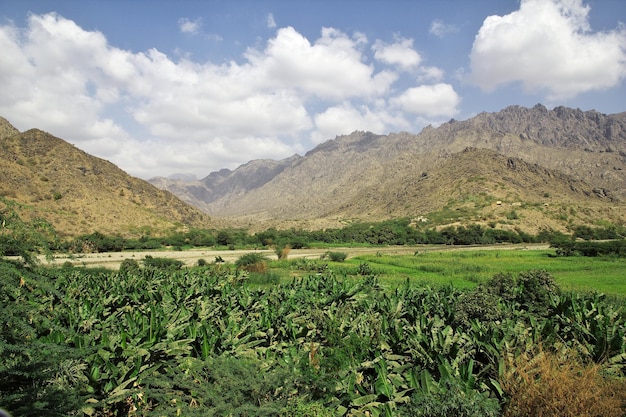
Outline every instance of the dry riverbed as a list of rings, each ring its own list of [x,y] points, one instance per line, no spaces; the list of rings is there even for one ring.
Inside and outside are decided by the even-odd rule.
[[[224,262],[233,263],[244,254],[252,252],[262,253],[271,259],[276,259],[276,255],[272,249],[255,250],[253,249],[235,250],[190,249],[182,251],[170,250],[136,251],[97,253],[71,254],[56,254],[52,260],[41,259],[42,265],[61,265],[69,261],[75,266],[104,267],[117,270],[124,259],[134,259],[139,262],[147,256],[176,259],[183,261],[186,266],[196,266],[199,259],[203,259],[208,263],[213,263],[219,256]],[[289,252],[288,259],[300,258],[317,259],[326,252],[330,251],[347,253],[349,257],[367,254],[408,255],[436,251],[461,250],[519,250],[532,249],[537,250],[549,248],[547,244],[498,244],[500,245],[460,246],[435,245],[401,246],[369,247],[350,247],[314,249],[294,249]]]

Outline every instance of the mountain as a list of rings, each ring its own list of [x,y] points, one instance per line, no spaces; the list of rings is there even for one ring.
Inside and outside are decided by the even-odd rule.
[[[418,134],[403,132],[377,136],[370,132],[356,132],[324,142],[302,156],[297,155],[280,161],[254,160],[234,170],[221,170],[193,183],[155,179],[150,181],[177,194],[183,199],[216,217],[247,227],[297,227],[318,228],[339,226],[351,221],[378,221],[395,217],[429,218],[439,224],[476,221],[536,231],[542,228],[565,229],[574,224],[600,221],[624,222],[625,213],[622,201],[626,200],[626,113],[607,115],[598,112],[560,107],[549,110],[540,104],[530,108],[510,106],[497,113],[482,113],[465,121],[451,120],[436,128],[429,126]]]
[[[107,234],[135,235],[146,233],[158,234],[191,226],[207,228],[214,226],[216,222],[200,210],[185,203],[173,194],[157,188],[145,181],[130,176],[113,164],[85,153],[63,140],[40,130],[34,129],[21,133],[5,119],[0,118],[0,198],[0,210],[4,210],[7,203],[15,203],[19,214],[26,219],[42,218],[50,222],[61,235],[72,236],[98,231]]]

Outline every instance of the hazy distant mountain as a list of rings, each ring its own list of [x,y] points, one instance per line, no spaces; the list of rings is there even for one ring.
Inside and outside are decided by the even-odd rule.
[[[42,218],[51,222],[57,231],[64,235],[86,234],[96,231],[109,234],[123,234],[160,233],[190,226],[210,228],[215,223],[208,215],[187,204],[171,193],[157,188],[145,181],[130,176],[113,164],[85,153],[68,143],[45,132],[35,129],[21,133],[0,117],[0,197],[19,203],[19,214],[25,218]],[[0,200],[0,210],[5,205]]]
[[[202,180],[188,183],[159,179],[150,180],[153,184],[171,191],[186,201],[217,217],[258,228],[269,226],[288,227],[294,225],[313,228],[339,225],[356,220],[381,220],[401,216],[420,218],[434,212],[455,211],[464,215],[451,215],[441,221],[480,221],[536,230],[543,227],[564,228],[577,222],[591,223],[599,219],[624,222],[624,207],[621,202],[626,199],[626,113],[610,115],[561,107],[549,110],[540,104],[532,108],[512,106],[496,113],[482,113],[466,121],[451,120],[437,128],[428,127],[418,134],[402,133],[379,135],[368,132],[357,132],[322,143],[304,155],[278,161],[264,160],[252,161],[236,169],[214,172]]]

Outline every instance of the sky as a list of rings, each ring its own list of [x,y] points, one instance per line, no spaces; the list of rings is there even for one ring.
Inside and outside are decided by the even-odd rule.
[[[38,127],[95,156],[108,160],[132,175],[146,179],[157,176],[199,178],[224,168],[233,169],[254,159],[281,159],[308,152],[321,142],[358,130],[383,134],[405,131],[418,134],[428,124],[436,126],[451,119],[466,120],[484,111],[495,112],[512,105],[531,107],[540,102],[550,109],[559,105],[610,114],[626,111],[626,1],[618,0],[174,0],[1,0],[0,9],[0,115],[21,131]]]

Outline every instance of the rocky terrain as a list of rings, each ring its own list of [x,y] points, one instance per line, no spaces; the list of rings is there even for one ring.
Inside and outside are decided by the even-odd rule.
[[[207,214],[185,203],[173,194],[157,188],[145,181],[130,176],[113,164],[85,153],[63,140],[40,130],[34,129],[21,133],[6,120],[0,119],[0,213],[5,210],[7,204],[12,204],[24,219],[46,219],[62,235],[71,236],[96,232],[109,234],[133,235],[166,233],[178,229],[189,227],[209,228],[217,224]]]
[[[317,228],[341,225],[351,221],[374,221],[402,217],[439,219],[438,223],[480,221],[533,230],[544,228],[565,229],[575,223],[624,222],[623,202],[626,198],[626,113],[611,115],[562,107],[549,110],[541,104],[531,108],[512,106],[496,113],[482,113],[466,121],[452,120],[436,128],[429,126],[418,134],[402,132],[384,135],[358,131],[323,143],[302,156],[296,155],[280,161],[260,160],[250,162],[234,170],[215,171],[200,181],[186,182],[158,178],[150,180],[153,184],[179,195],[182,199],[212,215],[246,227],[300,227]]]

